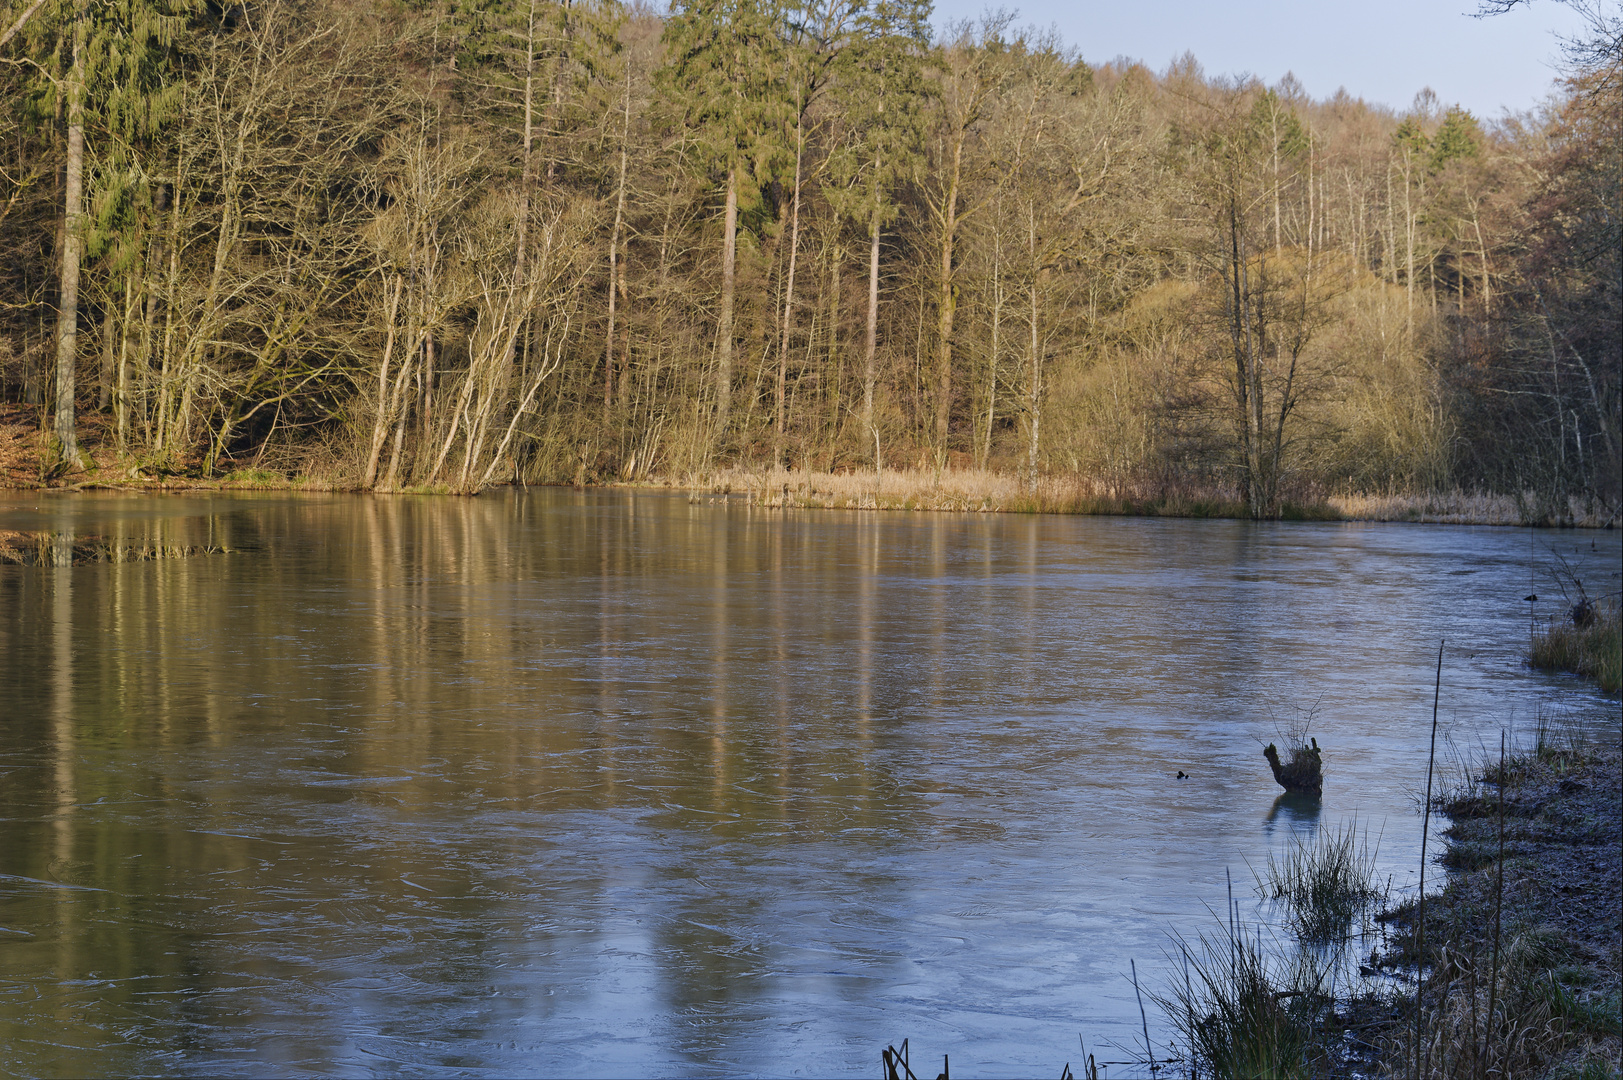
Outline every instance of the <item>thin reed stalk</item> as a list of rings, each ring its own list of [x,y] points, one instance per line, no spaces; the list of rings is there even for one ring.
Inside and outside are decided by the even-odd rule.
[[[1423,966],[1425,953],[1425,876],[1436,749],[1440,696],[1440,680],[1445,639],[1440,641],[1436,666],[1433,717],[1428,758],[1427,780],[1423,812],[1423,824],[1419,876],[1418,921],[1416,933],[1418,962]],[[1422,1046],[1429,1047],[1420,1037],[1424,1007],[1423,995],[1417,995],[1415,1010],[1415,1076],[1427,1075],[1420,1056]]]

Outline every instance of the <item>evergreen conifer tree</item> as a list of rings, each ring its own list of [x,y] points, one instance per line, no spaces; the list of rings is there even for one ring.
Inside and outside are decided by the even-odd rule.
[[[689,0],[674,7],[664,33],[668,59],[658,78],[689,132],[693,167],[720,176],[724,194],[721,292],[717,320],[713,440],[725,437],[730,412],[733,374],[738,221],[741,210],[751,208],[785,154],[783,133],[794,105],[786,83],[789,6],[776,0]]]
[[[64,124],[64,192],[60,234],[53,431],[59,463],[73,467],[84,463],[78,446],[75,403],[80,289],[84,259],[120,247],[127,265],[137,207],[150,199],[149,183],[133,149],[153,136],[172,115],[179,98],[174,76],[177,41],[196,5],[194,0],[66,0],[28,26],[25,46],[42,75],[26,103],[37,117],[61,117]],[[99,181],[86,198],[87,164],[90,160],[100,163],[92,180]],[[105,145],[87,147],[87,132],[95,132]]]
[[[837,210],[864,225],[869,241],[868,278],[862,416],[866,437],[874,441],[876,468],[879,464],[878,437],[874,418],[881,233],[897,214],[895,187],[913,176],[922,161],[922,144],[926,123],[924,109],[932,89],[924,76],[929,56],[929,0],[876,0],[862,9],[855,22],[855,37],[836,65],[835,100],[846,123],[846,136],[830,156],[828,195]]]

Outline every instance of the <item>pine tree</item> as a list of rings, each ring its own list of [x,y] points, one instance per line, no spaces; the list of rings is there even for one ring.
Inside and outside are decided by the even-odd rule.
[[[59,75],[37,82],[29,104],[41,114],[62,116],[65,129],[64,170],[53,425],[58,461],[67,466],[83,466],[84,460],[77,443],[76,404],[80,285],[85,257],[122,245],[127,260],[133,245],[124,230],[133,223],[132,205],[151,197],[133,148],[152,137],[172,115],[179,93],[173,78],[176,42],[195,6],[193,0],[71,0],[29,26],[29,53],[56,59]],[[86,160],[100,160],[99,185],[86,200]],[[106,142],[93,153],[87,145],[87,131],[94,131]]]
[[[869,240],[868,279],[862,417],[866,437],[874,442],[876,468],[881,466],[878,435],[874,415],[881,242],[882,229],[896,217],[895,187],[916,175],[921,162],[926,108],[932,88],[923,75],[929,62],[929,18],[931,6],[928,0],[877,0],[861,11],[855,23],[855,37],[836,65],[835,101],[848,124],[845,138],[830,156],[828,194],[838,211],[865,225]]]
[[[1473,158],[1479,156],[1482,135],[1475,119],[1469,112],[1456,106],[1449,110],[1429,145],[1428,165],[1433,172],[1441,171],[1450,161],[1461,158]]]
[[[721,296],[718,310],[713,440],[725,437],[732,394],[738,222],[741,210],[751,208],[785,156],[783,134],[794,105],[785,78],[788,69],[786,32],[791,9],[773,0],[690,0],[675,7],[663,33],[669,60],[659,76],[690,135],[690,163],[702,173],[721,173],[724,193]]]

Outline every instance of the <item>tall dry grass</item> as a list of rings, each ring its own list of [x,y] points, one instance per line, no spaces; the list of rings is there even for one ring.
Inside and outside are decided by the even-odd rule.
[[[732,469],[690,474],[681,485],[720,492],[748,493],[759,505],[803,508],[908,510],[1204,517],[1245,517],[1245,505],[1232,490],[1108,483],[1084,476],[1042,476],[1034,483],[1016,474],[974,468],[858,470],[834,473],[777,468],[755,470]],[[1334,519],[1337,515],[1323,504],[1286,504],[1284,517]]]
[[[1325,501],[1346,520],[1356,520],[1481,525],[1565,525],[1588,528],[1602,528],[1615,521],[1615,512],[1576,496],[1568,497],[1564,515],[1558,510],[1544,512],[1531,509],[1539,505],[1529,492],[1520,496],[1456,491],[1427,494],[1349,494],[1328,496]]]
[[[1358,494],[1332,495],[1325,500],[1345,518],[1350,520],[1487,525],[1516,525],[1522,523],[1519,505],[1513,496],[1456,492],[1440,495],[1392,494]]]
[[[907,468],[829,472],[773,467],[754,469],[734,468],[692,472],[671,482],[678,486],[751,495],[760,505],[797,508],[874,509],[1238,518],[1248,516],[1245,505],[1234,488],[1109,480],[1084,474],[1043,475],[1034,483],[1017,473],[977,468]],[[1527,520],[1530,497],[1456,491],[1430,494],[1343,494],[1285,502],[1280,513],[1283,519],[1412,522],[1484,525],[1552,524]],[[1558,523],[1603,528],[1612,518],[1606,510],[1575,497],[1569,500],[1568,516]]]
[[[1615,1077],[1615,1041],[1622,1032],[1617,993],[1597,998],[1576,993],[1563,981],[1574,976],[1568,944],[1560,934],[1549,927],[1532,927],[1518,934],[1498,953],[1481,953],[1465,948],[1442,949],[1427,974],[1421,1025],[1395,1026],[1388,1050],[1390,1062],[1434,1080],[1476,1080],[1481,1077],[1536,1076]]]

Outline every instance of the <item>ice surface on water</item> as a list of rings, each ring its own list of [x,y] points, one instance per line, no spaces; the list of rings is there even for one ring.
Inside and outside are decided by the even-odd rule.
[[[1413,887],[1437,639],[1448,638],[1441,707],[1447,764],[1546,712],[1616,724],[1617,707],[1570,680],[1521,667],[1530,611],[1556,613],[1549,548],[1572,560],[1593,594],[1617,588],[1618,535],[1475,528],[768,510],[667,495],[536,490],[463,498],[0,496],[0,528],[232,548],[231,555],[59,568],[0,567],[0,1035],[11,1073],[872,1074],[883,1045],[907,1037],[921,1062],[947,1052],[960,1075],[1052,1070],[1079,1059],[1078,1034],[1106,1060],[1141,1038],[1128,959],[1149,989],[1167,977],[1170,936],[1214,931],[1230,871],[1247,918],[1265,919],[1250,874],[1297,837],[1356,818],[1380,837],[1381,874]],[[1259,749],[1280,721],[1313,704],[1328,777],[1322,807],[1282,804]]]

